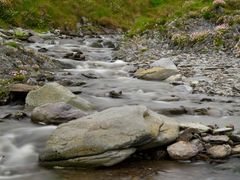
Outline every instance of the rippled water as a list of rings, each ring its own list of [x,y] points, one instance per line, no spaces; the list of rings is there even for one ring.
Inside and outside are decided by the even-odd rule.
[[[68,69],[57,72],[59,79],[63,79],[85,81],[86,85],[79,87],[69,87],[73,92],[77,92],[81,91],[81,96],[94,103],[99,111],[114,106],[143,104],[155,111],[172,116],[178,121],[197,122],[201,122],[205,124],[219,124],[221,127],[229,124],[234,124],[236,129],[240,129],[240,100],[236,98],[210,97],[203,95],[196,95],[192,94],[188,87],[182,85],[178,86],[174,86],[164,82],[144,81],[129,77],[127,69],[134,68],[123,61],[113,57],[114,50],[109,48],[93,48],[88,46],[93,42],[100,39],[103,41],[113,41],[113,43],[117,43],[118,38],[109,36],[103,36],[98,38],[94,38],[56,39],[55,43],[35,44],[27,45],[31,48],[38,49],[43,47],[49,49],[47,54],[56,58],[66,64],[70,65]],[[42,127],[31,123],[29,119],[17,121],[10,118],[0,121],[0,179],[20,179],[53,180],[58,179],[62,180],[89,179],[147,179],[157,179],[168,180],[173,179],[184,180],[193,179],[216,180],[225,180],[239,179],[240,167],[240,160],[236,157],[229,160],[222,164],[217,165],[201,162],[194,163],[184,162],[162,161],[130,161],[124,162],[116,166],[108,168],[89,170],[83,170],[45,169],[38,166],[38,155],[44,147],[47,138],[56,127],[52,126],[48,126]],[[87,61],[76,61],[63,58],[64,54],[77,50],[82,51],[86,56]],[[21,106],[2,106],[0,109],[0,116],[25,109]],[[123,92],[122,98],[110,98],[108,93],[113,90]],[[196,110],[206,109],[210,112],[208,116],[200,114]],[[98,79],[90,78],[83,78],[82,74],[94,75]],[[204,99],[211,99],[211,101],[201,101]],[[185,109],[183,114],[181,109],[184,107]],[[69,71],[71,75],[64,73]]]

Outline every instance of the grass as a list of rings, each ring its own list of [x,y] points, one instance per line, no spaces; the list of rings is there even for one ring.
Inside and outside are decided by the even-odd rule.
[[[8,25],[21,26],[29,28],[44,30],[53,27],[68,30],[75,29],[78,21],[79,23],[81,15],[88,18],[92,21],[105,26],[116,28],[121,28],[127,30],[131,29],[130,35],[143,31],[148,28],[152,28],[157,25],[161,25],[168,21],[178,17],[182,17],[188,14],[199,16],[199,14],[203,15],[206,19],[212,18],[213,14],[208,11],[202,13],[202,9],[211,7],[212,3],[212,0],[136,0],[64,0],[60,1],[56,0],[0,0],[0,26],[5,27]],[[226,13],[230,13],[232,9],[237,8],[236,4],[240,0],[227,0],[231,3],[226,8]],[[9,3],[5,4],[4,5],[4,1]]]

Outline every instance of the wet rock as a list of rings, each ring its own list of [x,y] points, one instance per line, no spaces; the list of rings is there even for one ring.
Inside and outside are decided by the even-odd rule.
[[[234,133],[229,136],[232,141],[236,142],[240,142],[240,134],[236,134]]]
[[[186,122],[181,123],[179,124],[180,126],[180,128],[185,129],[189,128],[198,130],[198,131],[202,133],[207,132],[211,130],[211,128],[202,124],[198,123],[194,123],[188,122],[190,123]]]
[[[94,41],[90,46],[90,47],[97,48],[103,48],[104,47],[102,43],[102,40],[96,40],[98,41]]]
[[[40,48],[39,50],[38,48],[38,52],[44,53],[48,51],[48,49],[46,48]]]
[[[177,67],[176,66],[170,58],[162,58],[159,60],[154,62],[149,66],[154,67],[159,67],[167,69],[170,69],[177,70]]]
[[[162,129],[165,124],[166,127],[168,123],[172,123],[173,122],[166,117],[155,113],[143,106],[125,106],[121,107],[111,108],[98,113],[83,117],[79,119],[60,125],[53,133],[47,143],[46,149],[40,156],[40,161],[46,165],[57,166],[70,166],[74,167],[83,166],[83,167],[90,166],[104,166],[113,165],[125,159],[136,151],[135,149],[147,144],[151,144],[152,142],[158,146],[173,142],[176,138],[176,136],[169,136],[167,131],[175,131],[178,135],[178,126],[174,129]],[[159,141],[158,137],[164,137]],[[123,156],[122,151],[127,152]]]
[[[55,83],[49,83],[40,88],[36,90],[32,91],[29,92],[26,98],[26,105],[31,107],[35,107],[43,105],[48,103],[65,102],[74,106],[81,109],[88,110],[92,109],[93,107],[93,105],[87,101],[75,95],[69,90],[63,86],[60,85],[60,84],[53,82]]]
[[[58,102],[60,103],[51,103],[40,106],[35,108],[32,113],[31,116],[31,118],[32,122],[37,123],[50,125],[49,124],[57,125],[68,122],[69,121],[82,117],[86,115],[86,113],[76,108],[71,105],[67,104],[63,102]]]
[[[212,147],[207,150],[207,152],[210,156],[211,158],[220,159],[225,158],[231,154],[231,147],[229,145],[225,145],[225,144],[223,145],[217,145]]]
[[[237,145],[232,148],[232,152],[230,153],[235,154],[240,154],[240,145]]]
[[[115,44],[111,41],[105,41],[104,43],[103,41],[103,46],[106,48],[115,48]]]
[[[122,91],[117,92],[113,90],[114,91],[110,91],[109,93],[109,97],[114,98],[120,98],[122,95]]]
[[[224,135],[213,135],[215,136],[211,135],[208,135],[208,136],[201,138],[204,140],[202,141],[213,143],[227,143],[230,139],[228,136]]]
[[[151,80],[162,81],[170,77],[171,76],[176,75],[178,73],[177,70],[171,69],[167,69],[159,67],[152,67],[154,68],[146,69],[139,69],[135,72],[134,76],[140,79],[149,80]]]
[[[68,53],[63,57],[66,58],[80,61],[84,61],[85,60],[85,56],[81,51],[77,51],[77,52]]]
[[[27,40],[29,41],[27,42],[34,43],[43,43],[44,41],[45,40],[40,37],[35,35],[36,36],[30,36]]]
[[[195,145],[190,143],[191,142],[180,141],[167,147],[167,152],[168,150],[169,155],[172,159],[179,160],[186,160],[190,159],[198,154],[198,149]]]

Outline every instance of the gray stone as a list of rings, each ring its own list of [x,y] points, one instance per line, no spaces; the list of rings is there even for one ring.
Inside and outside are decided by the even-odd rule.
[[[112,165],[117,163],[126,158],[136,150],[134,149],[147,145],[150,147],[164,145],[173,142],[177,137],[179,130],[177,125],[173,126],[173,121],[166,117],[153,112],[154,111],[149,110],[144,106],[124,106],[122,107],[117,107],[108,109],[98,113],[83,117],[79,119],[60,125],[53,133],[47,143],[45,151],[41,154],[40,159],[44,164],[54,165],[61,166],[86,166],[105,166],[110,161]],[[119,157],[122,153],[123,149],[127,151],[123,157]],[[116,154],[120,154],[115,162],[110,159],[116,159]],[[111,155],[113,151],[115,155]]]
[[[160,67],[164,68],[169,69],[177,70],[177,67],[176,66],[170,58],[162,58],[154,62],[149,66],[154,67]]]
[[[240,154],[240,145],[237,145],[232,148],[232,152],[230,153],[235,154]]]
[[[197,146],[189,142],[181,141],[178,142],[167,147],[167,152],[168,150],[169,155],[172,159],[181,160],[186,160],[190,159],[198,154],[199,151],[198,150]]]
[[[82,117],[86,115],[86,113],[70,105],[63,102],[58,102],[60,103],[51,103],[40,106],[35,108],[32,113],[31,116],[31,118],[32,122],[36,123],[51,124],[57,125],[68,122],[69,121]]]
[[[224,158],[230,155],[231,153],[231,147],[229,145],[225,145],[226,144],[222,145],[217,145],[212,147],[207,150],[207,152],[210,156],[210,157],[218,159],[219,157],[219,159]]]
[[[48,103],[65,102],[79,108],[80,109],[89,110],[93,109],[93,105],[87,101],[75,95],[69,90],[63,86],[59,84],[54,82],[55,83],[49,83],[40,88],[36,90],[32,91],[29,92],[26,98],[26,105],[32,107],[37,107]]]
[[[134,76],[140,79],[149,80],[151,80],[162,81],[170,77],[171,76],[178,74],[178,71],[173,69],[168,69],[160,67],[152,67],[154,68],[146,69],[139,69],[135,72]]]
[[[224,135],[213,135],[215,136],[211,135],[207,135],[209,136],[203,137],[203,141],[213,143],[225,143],[229,141],[230,139],[228,136]]]

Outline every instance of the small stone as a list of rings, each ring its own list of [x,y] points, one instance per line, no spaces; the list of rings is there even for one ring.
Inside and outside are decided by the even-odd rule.
[[[44,48],[40,48],[39,50],[38,48],[38,52],[40,52],[44,53],[48,51],[48,49]]]
[[[200,152],[204,151],[204,147],[202,142],[200,141],[202,140],[196,139],[195,139],[191,141],[191,144],[195,145],[197,148],[199,152]]]
[[[207,135],[209,136],[203,137],[203,141],[213,143],[225,143],[229,141],[230,139],[228,136],[224,135],[217,135],[211,136],[213,135]]]
[[[189,142],[193,137],[195,133],[199,133],[200,132],[196,129],[189,128],[181,132],[177,140],[178,141],[184,141]]]
[[[240,145],[236,145],[236,146],[232,148],[232,154],[240,154]]]
[[[167,150],[169,154],[172,159],[181,160],[186,160],[190,159],[198,154],[198,152],[199,152],[197,147],[193,144],[189,142],[181,141],[180,141],[176,143],[169,146],[168,146]]]
[[[180,123],[180,128],[187,129],[188,128],[195,129],[202,133],[209,132],[207,131],[211,130],[211,128],[207,126],[203,125],[199,123],[193,123],[189,122],[191,123],[185,122],[187,123]]]
[[[110,91],[109,93],[109,97],[114,98],[120,98],[122,95],[122,91],[117,92],[113,90],[114,91]]]
[[[236,142],[240,142],[240,135],[238,134],[232,134],[229,136],[232,141]]]
[[[210,156],[210,157],[218,159],[225,158],[231,154],[231,147],[228,145],[217,145],[215,146],[214,146],[208,149],[207,152]]]
[[[218,128],[220,129],[215,129],[213,130],[213,134],[219,134],[233,131],[235,129],[231,128]]]

